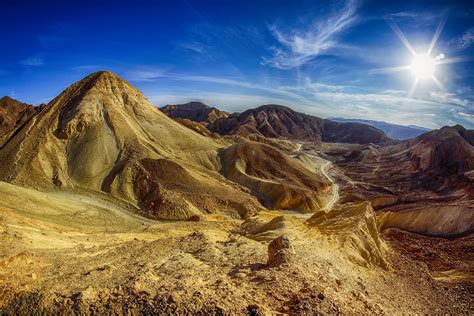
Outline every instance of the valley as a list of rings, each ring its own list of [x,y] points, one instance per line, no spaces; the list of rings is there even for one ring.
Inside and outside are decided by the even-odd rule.
[[[91,74],[63,91],[60,95],[26,119],[16,108],[10,114],[18,124],[5,125],[5,141],[0,150],[0,313],[5,314],[164,314],[241,314],[258,315],[289,314],[468,314],[474,312],[473,200],[474,132],[460,126],[446,127],[403,141],[393,140],[374,127],[358,123],[338,123],[301,113],[281,105],[266,105],[240,113],[227,113],[198,102],[155,108],[138,89],[112,72],[103,71]]]

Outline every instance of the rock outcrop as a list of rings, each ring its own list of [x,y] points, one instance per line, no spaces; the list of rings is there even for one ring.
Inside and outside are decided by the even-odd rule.
[[[335,235],[340,242],[340,246],[344,248],[350,260],[361,265],[377,265],[387,269],[388,264],[385,258],[384,253],[386,246],[380,235],[378,220],[373,208],[369,202],[363,202],[361,203],[349,203],[340,205],[328,212],[317,212],[308,220],[308,224],[312,227],[316,227],[319,231],[325,234]]]
[[[33,106],[25,103],[20,102],[12,98],[6,96],[1,98],[0,99],[0,148],[20,129],[34,116],[36,115],[37,111]]]
[[[275,267],[287,264],[289,264],[293,255],[294,250],[290,240],[288,236],[281,236],[269,242],[268,249],[268,255],[267,266],[271,267]]]

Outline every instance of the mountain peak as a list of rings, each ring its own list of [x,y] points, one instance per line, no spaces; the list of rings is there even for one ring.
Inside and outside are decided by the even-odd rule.
[[[0,106],[4,107],[17,106],[21,105],[28,106],[29,106],[28,104],[21,102],[9,96],[5,96],[1,98],[0,99]]]
[[[167,105],[159,109],[171,118],[178,119],[189,119],[193,121],[200,122],[205,122],[210,123],[214,122],[220,118],[229,116],[227,112],[221,111],[202,102],[194,101],[183,104]]]
[[[252,110],[255,111],[266,111],[270,110],[277,111],[286,111],[295,112],[294,110],[287,106],[276,104],[264,104],[266,105],[262,105]]]
[[[121,77],[114,73],[110,71],[106,70],[102,70],[93,73],[86,77],[105,78],[112,78],[124,80]]]
[[[70,117],[79,113],[79,109],[85,106],[91,108],[86,112],[95,112],[100,108],[112,106],[128,107],[143,106],[148,105],[152,106],[141,92],[124,79],[112,72],[108,71],[98,71],[87,76],[73,84],[65,90],[55,99],[50,102],[50,104],[56,104],[55,111],[61,112],[63,117],[66,116]],[[129,102],[134,99],[136,102]]]
[[[212,107],[202,102],[198,101],[192,101],[187,103],[181,104],[169,104],[164,106],[160,108],[163,112],[176,111],[176,110],[181,111],[200,111],[204,110],[204,111],[208,110],[212,110]]]
[[[132,86],[126,80],[116,74],[112,72],[103,70],[103,71],[94,72],[81,80],[77,83],[81,83],[86,84],[92,87],[93,86],[102,84],[106,83],[110,85],[122,83],[126,83],[127,85]]]
[[[13,101],[17,101],[9,96],[2,96],[4,97],[0,98],[0,102]]]
[[[222,135],[231,134],[243,136],[255,135],[259,135],[271,138],[280,138],[332,142],[361,143],[359,144],[374,143],[380,143],[392,140],[381,131],[368,125],[349,123],[337,123],[314,116],[296,111],[287,106],[275,104],[266,104],[253,109],[249,109],[241,113],[234,113],[223,119],[218,120],[208,125],[208,129]]]

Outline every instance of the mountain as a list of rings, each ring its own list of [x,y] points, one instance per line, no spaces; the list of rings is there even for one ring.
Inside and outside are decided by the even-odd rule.
[[[357,123],[340,123],[297,112],[288,107],[279,105],[264,105],[257,108],[248,110],[242,113],[234,113],[225,118],[221,118],[208,125],[208,129],[219,134],[224,135],[232,134],[233,135],[248,136],[254,134],[272,138],[283,138],[295,140],[307,140],[329,142],[352,143],[358,143],[362,144],[371,143],[382,143],[392,140],[381,131],[368,125]]]
[[[372,126],[378,129],[383,131],[386,135],[394,139],[401,140],[405,140],[417,137],[418,136],[431,130],[426,128],[413,125],[408,125],[408,126],[393,124],[381,121],[370,120],[360,119],[350,119],[338,117],[329,117],[328,119],[336,122],[340,122],[347,123],[347,122],[360,123]]]
[[[0,99],[0,149],[8,141],[11,136],[31,119],[35,114],[36,116],[37,110],[33,106],[25,103],[20,102],[12,98],[6,96],[1,98]]]
[[[457,175],[461,176],[474,170],[474,130],[468,130],[459,125],[450,127],[446,126],[438,130],[431,131],[405,143],[393,147],[395,148],[408,149],[411,160],[415,162],[415,170],[422,172],[432,171],[445,176]]]
[[[279,165],[284,154],[273,148],[260,149],[258,143],[250,143],[244,148],[256,148],[259,156],[245,162],[248,168],[254,165],[251,178],[235,178],[232,173],[223,173],[224,165],[231,167],[237,158],[224,158],[233,156],[228,154],[230,143],[203,136],[172,120],[146,100],[142,93],[127,82],[110,72],[97,72],[72,85],[53,100],[12,138],[0,152],[0,180],[19,185],[47,190],[84,190],[109,193],[113,196],[134,203],[145,216],[161,219],[185,219],[204,213],[221,213],[237,217],[246,217],[263,207],[255,197],[267,206],[306,211],[320,209],[320,202],[312,190],[324,187],[324,181],[315,173],[301,171],[301,166],[291,162],[285,170],[287,177],[294,180],[273,179],[281,192],[288,192],[288,196],[306,196],[303,202],[279,203],[268,202],[268,188],[264,186],[255,186],[252,181],[267,182],[269,174],[263,170],[269,166],[256,164],[259,160]],[[224,176],[228,176],[232,181],[227,180]],[[311,180],[303,181],[303,177]]]
[[[221,145],[188,129],[169,118],[150,103],[143,94],[127,82],[110,72],[97,72],[74,84],[49,103],[42,111],[25,125],[6,145],[0,152],[0,180],[25,186],[49,190],[58,189],[103,191],[136,204],[147,217],[169,219],[185,219],[202,212],[221,212],[234,216],[245,216],[261,207],[254,198],[223,178],[219,173],[220,165],[218,151]]]
[[[192,121],[199,122],[212,123],[221,118],[228,117],[229,113],[221,111],[216,108],[212,107],[200,102],[190,102],[185,104],[169,105],[160,108],[160,110],[170,117],[174,119],[187,119]]]

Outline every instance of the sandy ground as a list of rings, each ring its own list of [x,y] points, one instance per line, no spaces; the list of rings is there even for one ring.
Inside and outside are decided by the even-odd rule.
[[[156,312],[230,314],[315,313],[431,313],[445,311],[456,313],[472,311],[472,300],[468,300],[466,287],[456,288],[461,283],[432,278],[426,265],[412,260],[390,245],[381,245],[390,266],[384,267],[369,260],[353,261],[350,256],[357,250],[353,234],[362,226],[356,223],[349,229],[340,230],[315,226],[308,225],[302,220],[277,211],[263,212],[257,217],[245,222],[215,215],[198,222],[157,222],[135,215],[132,207],[124,202],[113,200],[109,197],[85,192],[56,192],[44,193],[0,183],[1,246],[0,253],[0,307],[3,313],[60,312]],[[270,240],[282,234],[288,235],[292,243],[292,256],[289,263],[276,267],[267,267],[267,245]],[[247,227],[256,221],[268,223],[261,233],[254,233]]]

